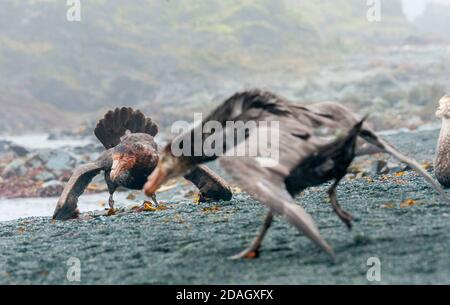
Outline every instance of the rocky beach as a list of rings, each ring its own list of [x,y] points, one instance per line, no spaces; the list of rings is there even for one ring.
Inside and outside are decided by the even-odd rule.
[[[435,114],[440,98],[450,92],[450,0],[428,1],[386,1],[335,0],[331,2],[307,0],[183,1],[87,1],[79,8],[79,20],[71,20],[69,12],[77,8],[58,0],[32,1],[2,0],[0,9],[0,284],[450,284],[450,209],[423,179],[408,167],[383,154],[355,158],[337,191],[339,202],[356,219],[350,232],[334,213],[327,197],[328,184],[306,189],[296,199],[314,218],[322,234],[338,255],[334,262],[284,220],[277,218],[265,241],[259,259],[232,262],[229,258],[249,243],[263,220],[265,208],[234,184],[232,201],[200,202],[196,189],[184,179],[169,181],[157,194],[159,207],[152,205],[142,193],[119,188],[115,194],[115,211],[107,210],[109,196],[103,175],[96,176],[79,199],[80,219],[62,222],[51,219],[58,198],[76,168],[97,159],[104,149],[92,132],[108,110],[126,106],[141,111],[160,126],[156,141],[161,146],[174,136],[171,129],[179,122],[192,122],[196,114],[206,115],[236,92],[257,88],[275,93],[301,105],[330,101],[341,103],[362,117],[367,115],[372,128],[434,175],[433,163],[440,124]],[[372,281],[368,274],[372,261],[379,262],[381,281]],[[82,276],[75,283],[69,273],[75,261]],[[229,180],[217,163],[210,167]]]
[[[120,193],[118,202],[122,209],[110,217],[100,206],[90,205],[91,213],[84,212],[78,221],[54,222],[50,217],[32,217],[0,222],[0,284],[73,284],[67,280],[68,260],[73,256],[81,261],[81,284],[338,284],[370,284],[366,276],[368,269],[367,260],[373,256],[381,260],[381,284],[409,284],[450,283],[450,210],[424,181],[412,171],[394,165],[387,156],[378,155],[356,160],[349,174],[337,190],[341,205],[356,217],[354,228],[350,233],[332,211],[326,196],[327,185],[307,190],[296,199],[314,218],[322,234],[335,249],[338,258],[334,264],[308,240],[300,235],[282,219],[277,219],[265,242],[259,259],[247,261],[233,261],[228,258],[245,247],[259,227],[265,208],[235,187],[233,200],[226,202],[196,203],[192,187],[181,182],[158,194],[163,207],[156,209],[138,209],[146,199],[141,193]],[[402,151],[415,158],[431,171],[438,130],[431,129],[412,132],[401,132],[384,135]],[[379,173],[381,167],[377,159],[392,167],[388,173]],[[88,200],[89,196],[82,196],[79,203]],[[56,202],[56,198],[49,198],[49,202]]]

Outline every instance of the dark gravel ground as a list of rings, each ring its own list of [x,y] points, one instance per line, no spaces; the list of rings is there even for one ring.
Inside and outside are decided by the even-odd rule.
[[[337,191],[341,204],[357,218],[353,231],[349,232],[333,213],[326,200],[325,187],[309,189],[297,199],[315,219],[322,234],[336,251],[337,259],[334,264],[309,241],[282,219],[277,219],[266,239],[259,259],[248,261],[232,261],[227,258],[244,248],[259,227],[265,212],[264,207],[243,194],[236,194],[233,200],[225,203],[193,204],[191,200],[172,201],[167,211],[147,212],[54,223],[48,218],[33,218],[0,223],[0,284],[67,284],[67,260],[72,256],[81,260],[81,284],[101,283],[108,284],[369,284],[366,278],[368,257],[378,257],[381,261],[381,284],[403,283],[420,284],[450,284],[450,207],[441,204],[438,196],[413,172],[408,172],[404,177],[381,176],[344,181]],[[421,161],[432,160],[438,131],[423,131],[418,133],[397,134],[388,137],[398,148]],[[418,203],[401,209],[400,202],[412,198]],[[171,198],[168,192],[161,197]]]

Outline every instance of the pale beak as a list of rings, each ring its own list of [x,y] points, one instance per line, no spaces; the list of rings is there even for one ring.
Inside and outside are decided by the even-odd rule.
[[[124,162],[120,162],[119,160],[114,160],[112,166],[110,174],[110,178],[113,182],[119,177],[122,172],[124,168]]]
[[[147,182],[144,187],[144,191],[147,196],[151,196],[154,195],[159,188],[165,181],[167,177],[167,173],[164,171],[160,165],[158,165],[149,177]]]

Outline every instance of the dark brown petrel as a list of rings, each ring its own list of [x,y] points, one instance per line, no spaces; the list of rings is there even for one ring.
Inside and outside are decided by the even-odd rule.
[[[394,147],[378,137],[365,122],[348,109],[338,103],[328,102],[305,106],[291,103],[283,98],[268,92],[253,90],[234,95],[217,108],[197,127],[173,140],[178,142],[189,141],[196,138],[194,134],[199,132],[208,122],[218,122],[223,128],[221,137],[226,138],[230,130],[226,127],[229,122],[259,122],[258,127],[247,133],[247,138],[239,143],[225,144],[226,156],[221,158],[221,164],[243,190],[267,206],[269,210],[262,228],[249,248],[236,255],[232,258],[256,258],[264,236],[272,223],[273,215],[282,215],[301,232],[307,236],[334,258],[334,252],[321,235],[312,218],[292,197],[308,187],[319,185],[330,180],[335,180],[329,190],[331,206],[340,219],[350,228],[352,216],[340,207],[337,200],[336,188],[340,180],[345,176],[348,167],[354,158],[356,138],[362,139],[406,163],[426,178],[439,193],[445,202],[449,202],[444,191],[419,164],[398,152]],[[168,179],[185,174],[197,165],[215,158],[207,155],[193,157],[187,156],[175,157],[171,150],[171,142],[162,152],[157,168],[153,172],[144,188],[147,195],[152,196],[160,185]],[[269,144],[255,141],[254,136],[278,129],[273,134],[278,136],[269,139]],[[243,157],[241,152],[247,152],[257,142],[257,154]],[[203,134],[202,140],[208,139],[209,134]]]
[[[109,200],[109,205],[112,210],[114,206],[113,194],[119,186],[130,189],[141,190],[150,175],[158,163],[159,155],[157,145],[154,140],[159,128],[150,118],[146,118],[141,111],[128,108],[118,108],[113,111],[109,111],[96,127],[94,132],[99,141],[105,146],[106,150],[96,161],[84,165],[75,170],[58,201],[53,217],[54,219],[65,220],[78,217],[77,203],[78,199],[95,176],[104,171],[105,177],[110,195]],[[213,199],[231,200],[232,194],[226,182],[205,166],[198,166],[185,177],[196,185],[199,189],[202,197]],[[152,198],[157,205],[155,194]]]

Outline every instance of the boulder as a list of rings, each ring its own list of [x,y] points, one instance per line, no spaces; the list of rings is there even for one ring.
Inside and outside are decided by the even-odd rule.
[[[36,169],[44,166],[44,162],[39,158],[38,154],[32,154],[26,159],[26,163],[28,167],[32,169]]]
[[[46,149],[40,151],[28,159],[28,164],[34,168],[37,167],[42,166],[46,167],[48,171],[50,171],[59,176],[65,171],[72,171],[77,164],[77,158],[72,154],[63,150],[59,149]]]
[[[16,176],[25,176],[27,173],[27,168],[23,159],[17,159],[15,160],[14,160],[5,167],[2,174],[4,178],[8,178]]]
[[[369,171],[370,175],[376,176],[377,175],[393,174],[405,171],[409,169],[407,165],[400,163],[391,162],[387,162],[382,160],[375,160],[374,162],[373,160],[371,167]]]
[[[406,171],[410,169],[408,165],[402,163],[388,162],[386,166],[388,168],[388,172],[392,174],[401,172]]]
[[[34,176],[34,180],[39,181],[48,182],[56,179],[55,175],[51,172],[44,170]]]
[[[91,143],[84,146],[78,146],[74,147],[71,151],[76,154],[78,155],[95,154],[100,154],[104,152],[106,150],[105,149],[102,145],[95,143]]]
[[[0,140],[0,154],[7,153],[9,151],[9,147],[11,143],[11,142],[4,140]]]
[[[64,184],[59,181],[53,180],[43,184],[38,191],[38,195],[41,197],[56,197],[60,195],[63,192],[64,188]]]
[[[24,157],[29,154],[29,151],[25,148],[19,145],[14,144],[10,144],[9,147],[9,148],[16,156],[20,157]]]
[[[388,170],[386,166],[387,164],[385,161],[381,160],[374,160],[376,161],[372,162],[371,167],[369,171],[370,175],[377,175],[384,174],[388,173]]]
[[[27,149],[22,146],[15,144],[9,141],[4,140],[0,140],[0,154],[12,153],[16,156],[19,157],[23,157],[30,153],[29,152]]]

